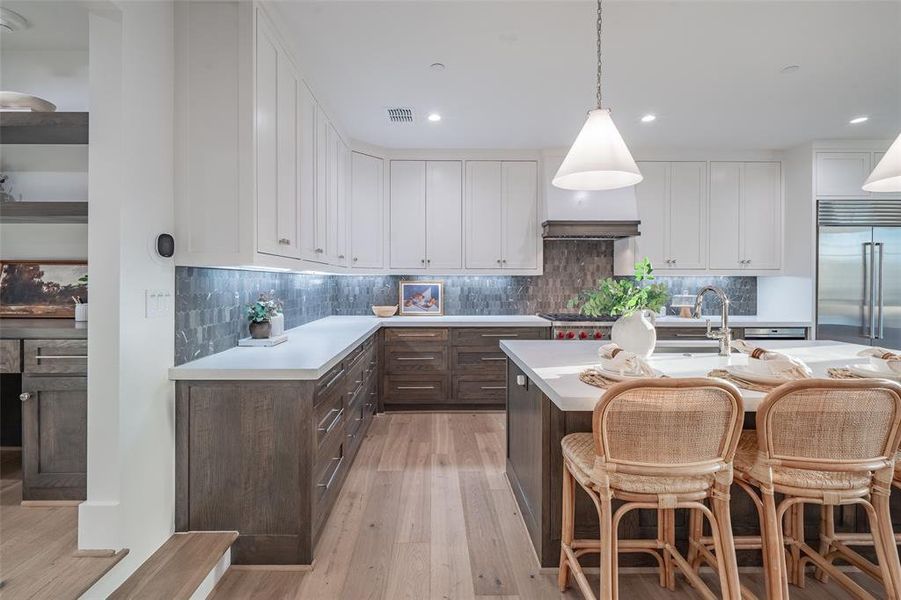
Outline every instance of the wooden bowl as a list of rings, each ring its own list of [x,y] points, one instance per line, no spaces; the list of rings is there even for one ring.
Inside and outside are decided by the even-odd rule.
[[[378,317],[383,318],[390,317],[396,314],[398,308],[396,304],[392,306],[372,306],[372,310],[374,314]]]

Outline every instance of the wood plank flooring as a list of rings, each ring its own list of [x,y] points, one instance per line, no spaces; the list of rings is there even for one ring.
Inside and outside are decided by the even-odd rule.
[[[22,507],[21,460],[20,452],[4,450],[0,455],[0,577],[4,585],[0,588],[0,599],[7,600],[42,599],[64,600],[77,598],[101,577],[127,553],[123,551],[116,555],[97,557],[76,556],[77,544],[77,506],[45,507]]]
[[[581,598],[577,590],[558,593],[555,572],[541,572],[513,497],[505,481],[505,437],[503,413],[393,413],[376,417],[353,465],[317,548],[313,571],[276,571],[229,569],[212,594],[213,600],[248,599],[340,599],[344,600],[385,599],[521,599]],[[658,587],[656,574],[622,573],[620,579],[620,598],[673,599],[699,598],[681,577],[675,593]],[[839,588],[809,579],[805,589],[792,588],[792,600],[828,600],[848,597]],[[742,581],[756,593],[762,594],[763,580],[759,573],[742,573]],[[879,588],[861,574],[853,577],[880,598]],[[589,579],[596,586],[598,577],[589,575]]]

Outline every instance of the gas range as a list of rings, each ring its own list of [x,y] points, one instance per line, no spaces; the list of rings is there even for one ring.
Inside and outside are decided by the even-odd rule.
[[[576,313],[541,313],[537,315],[552,322],[552,339],[563,340],[600,340],[609,339],[611,327],[615,318],[610,317],[608,321],[602,318],[590,317]]]

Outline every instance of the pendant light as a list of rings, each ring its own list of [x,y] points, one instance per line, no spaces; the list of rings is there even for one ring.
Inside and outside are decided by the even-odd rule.
[[[602,7],[601,0],[597,1],[597,74],[596,87],[597,107],[589,112],[586,122],[575,140],[552,181],[553,185],[563,189],[585,191],[610,190],[634,185],[640,182],[643,178],[629,150],[611,118],[610,110],[602,106],[601,76],[602,72]]]
[[[862,187],[863,190],[870,192],[901,192],[901,133],[899,135],[873,170]]]

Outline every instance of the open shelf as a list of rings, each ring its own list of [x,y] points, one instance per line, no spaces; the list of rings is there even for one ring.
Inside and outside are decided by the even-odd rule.
[[[12,202],[0,204],[0,223],[87,223],[88,217],[88,202]]]
[[[89,116],[88,112],[17,112],[0,112],[0,144],[87,144]]]

